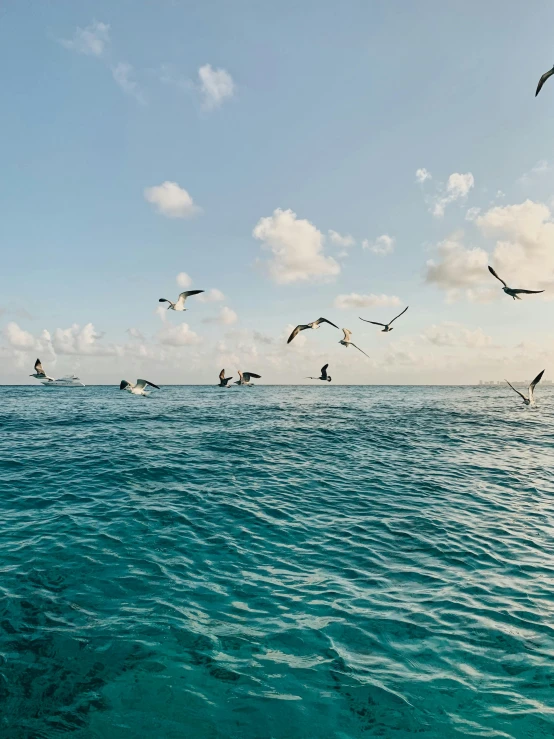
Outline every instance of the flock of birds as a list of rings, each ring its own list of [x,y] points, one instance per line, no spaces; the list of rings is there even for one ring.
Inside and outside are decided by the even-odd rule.
[[[292,331],[287,340],[288,345],[303,331],[319,329],[322,324],[327,324],[343,332],[343,337],[338,343],[346,348],[352,346],[369,358],[365,351],[351,341],[352,331],[346,328],[339,329],[337,325],[322,316],[316,320],[305,324],[298,324]],[[254,372],[237,370],[239,378],[231,385],[232,376],[227,377],[224,369],[220,371],[218,387],[230,389],[234,384],[240,386],[252,386],[252,379],[260,379],[261,375]],[[149,388],[161,389],[155,383],[142,379],[137,379],[135,384],[122,379],[119,388],[135,395],[149,395]],[[180,293],[175,302],[165,298],[160,298],[159,303],[168,303],[168,310],[181,312],[186,310],[185,305],[188,298],[204,292],[204,290],[188,290]],[[537,294],[545,291],[509,287],[490,265],[487,270],[503,285],[502,290],[515,300],[521,300],[520,294]],[[506,380],[508,384],[523,400],[526,405],[534,405],[534,390],[544,374],[543,369],[534,379],[529,386],[527,397]],[[358,317],[362,321],[381,327],[381,332],[388,333],[393,330],[392,323],[405,314],[409,307],[408,306],[386,324]],[[54,381],[45,372],[40,359],[36,359],[33,372],[30,376],[40,380]],[[330,383],[332,379],[328,372],[328,363],[321,368],[319,377],[310,376],[306,378]],[[554,73],[554,68],[541,78],[537,94],[545,80]]]

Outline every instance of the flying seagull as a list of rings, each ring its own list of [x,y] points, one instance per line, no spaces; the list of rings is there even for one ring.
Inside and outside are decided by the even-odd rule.
[[[343,328],[342,330],[344,334],[344,339],[338,342],[347,348],[351,345],[357,349],[361,352],[367,357],[369,358],[369,356],[352,342],[351,343],[350,338],[352,333],[350,330]]]
[[[391,325],[393,322],[407,311],[409,306],[407,306],[403,311],[391,320],[388,324],[384,324],[372,321],[367,320],[360,317],[360,320],[379,326],[383,326],[382,332],[388,332],[392,330]]]
[[[29,376],[39,379],[45,379],[53,381],[53,378],[47,376],[44,370],[41,362],[39,358],[37,358],[34,367],[35,372]]]
[[[222,369],[219,375],[219,386],[222,387],[232,387],[227,383],[233,378],[231,377],[225,377],[225,371],[226,370]]]
[[[318,329],[321,323],[327,323],[336,328],[340,328],[327,319],[322,317],[321,317],[314,321],[308,324],[300,324],[296,326],[290,335],[287,341],[287,344],[291,342],[298,334],[301,331],[308,329]]]
[[[535,97],[538,95],[544,84],[548,79],[550,77],[554,74],[554,65],[553,68],[543,74],[540,79],[536,90]]]
[[[167,299],[160,298],[158,302],[165,302],[169,303],[168,308],[175,311],[183,311],[188,310],[184,307],[186,299],[190,296],[198,294],[204,292],[204,290],[188,290],[190,291],[185,291],[179,294],[179,296],[176,302],[173,302]]]
[[[252,372],[242,372],[238,369],[239,379],[235,384],[242,385],[251,385],[251,378],[261,378],[261,376]]]
[[[137,395],[149,395],[145,388],[148,386],[158,389],[160,389],[160,387],[150,382],[143,379],[137,379],[136,384],[130,383],[123,379],[120,384],[120,390],[126,390],[131,393]]]
[[[539,383],[543,375],[545,370],[543,370],[536,376],[529,386],[528,390],[529,396],[527,397],[512,386],[510,382],[506,380],[508,384],[517,394],[521,396],[525,405],[535,405],[534,394],[534,390],[535,386]]]
[[[506,294],[511,296],[514,300],[516,299],[521,300],[518,294],[536,294],[544,292],[544,290],[535,290],[517,289],[508,287],[505,281],[501,278],[498,275],[490,265],[488,268],[490,273],[496,278],[504,285],[503,290]]]
[[[308,377],[305,379],[313,379],[331,382],[332,379],[330,375],[327,374],[327,369],[329,365],[325,364],[321,369],[321,376],[319,377]]]

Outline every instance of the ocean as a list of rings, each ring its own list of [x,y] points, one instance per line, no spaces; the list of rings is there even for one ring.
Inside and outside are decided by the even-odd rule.
[[[147,398],[131,396],[115,387],[52,390],[40,387],[0,387],[0,736],[4,739],[157,739],[252,738],[256,739],[453,737],[552,738],[554,728],[554,387],[537,386],[537,408],[526,408],[508,387],[342,387],[320,383],[311,387],[257,386],[252,388],[166,387]]]

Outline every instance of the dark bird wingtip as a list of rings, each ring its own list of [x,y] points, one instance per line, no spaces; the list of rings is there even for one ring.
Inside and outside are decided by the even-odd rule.
[[[159,299],[159,302],[166,302],[166,299]]]

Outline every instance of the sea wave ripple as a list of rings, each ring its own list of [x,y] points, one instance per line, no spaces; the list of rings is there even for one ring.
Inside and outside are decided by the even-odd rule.
[[[253,737],[263,739],[386,737],[552,737],[554,733],[554,410],[554,388],[540,388],[539,408],[527,409],[501,388],[259,387],[251,388],[172,387],[144,399],[103,387],[59,390],[0,387],[0,735],[5,739],[91,739]]]

